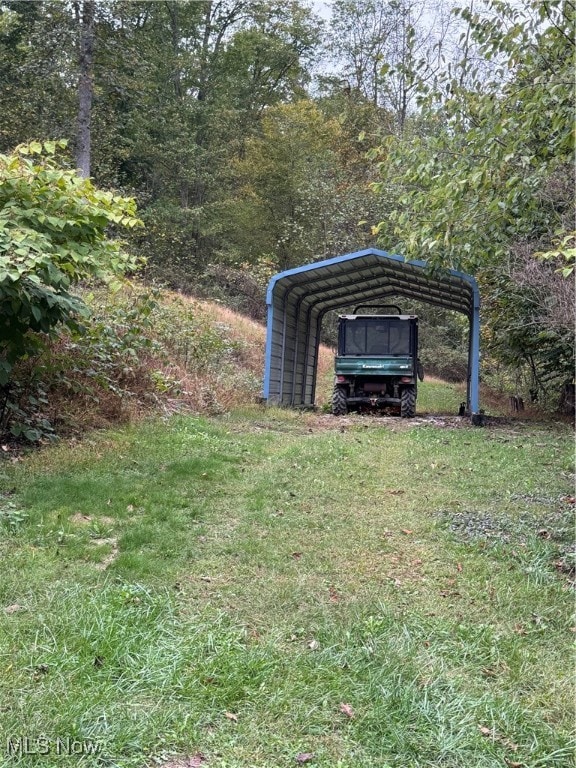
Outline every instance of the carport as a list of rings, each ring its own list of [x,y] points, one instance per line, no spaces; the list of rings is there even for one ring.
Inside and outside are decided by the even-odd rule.
[[[297,407],[308,407],[314,405],[321,324],[326,313],[339,308],[369,302],[383,302],[395,297],[414,299],[464,314],[469,321],[469,337],[467,410],[473,416],[479,412],[479,373],[480,301],[477,283],[472,276],[453,270],[431,271],[426,262],[417,260],[407,261],[402,257],[373,248],[302,266],[276,274],[269,283],[267,294],[267,334],[263,396],[268,403]]]

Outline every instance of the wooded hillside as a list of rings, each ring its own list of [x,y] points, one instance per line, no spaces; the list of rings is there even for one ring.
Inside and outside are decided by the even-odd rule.
[[[376,244],[387,250],[429,260],[433,268],[454,267],[473,273],[480,282],[484,308],[484,378],[554,408],[573,379],[574,234],[573,143],[573,70],[575,5],[569,0],[502,2],[336,0],[331,4],[237,0],[134,2],[122,1],[0,2],[0,152],[6,153],[0,183],[7,190],[14,148],[23,143],[69,140],[58,161],[90,176],[96,188],[113,189],[117,199],[135,198],[144,227],[131,223],[126,250],[145,259],[144,277],[197,296],[216,299],[262,320],[265,284],[276,271]],[[37,190],[18,225],[8,211],[10,194],[2,196],[2,255],[12,264],[19,242],[13,227],[38,228],[43,204]],[[443,338],[458,339],[444,351],[457,349],[462,335],[458,321],[446,312],[440,322]],[[9,275],[1,273],[0,298],[4,310],[14,298]],[[10,354],[2,336],[2,356]]]

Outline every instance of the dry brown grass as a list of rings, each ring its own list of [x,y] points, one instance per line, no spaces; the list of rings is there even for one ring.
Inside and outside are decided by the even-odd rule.
[[[220,304],[203,300],[195,302],[204,314],[207,321],[224,325],[230,329],[230,337],[232,341],[241,342],[242,346],[239,351],[240,362],[256,375],[262,375],[264,364],[264,352],[266,337],[266,328],[250,318],[240,314]]]
[[[203,314],[206,321],[228,327],[231,340],[240,344],[237,356],[237,360],[241,368],[245,368],[258,378],[263,378],[266,332],[266,327],[250,318],[232,310],[221,304],[182,296],[178,296],[179,300],[191,303]],[[334,350],[321,344],[318,365],[317,405],[321,406],[329,400],[332,384],[332,375],[334,364]],[[223,385],[220,391],[219,401],[226,409],[253,401],[255,398],[246,398],[246,393],[234,387]],[[189,377],[184,374],[183,379],[187,384],[186,389],[193,394],[209,384],[201,377],[189,381]],[[205,410],[201,399],[196,398],[196,405],[199,410]]]

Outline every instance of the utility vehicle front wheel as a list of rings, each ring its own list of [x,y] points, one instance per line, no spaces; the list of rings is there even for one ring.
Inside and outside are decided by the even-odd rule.
[[[413,418],[416,413],[416,390],[414,386],[404,387],[401,393],[401,418]]]
[[[347,404],[347,399],[345,390],[341,387],[336,386],[334,390],[332,398],[331,410],[333,415],[339,416],[346,415],[348,411]]]

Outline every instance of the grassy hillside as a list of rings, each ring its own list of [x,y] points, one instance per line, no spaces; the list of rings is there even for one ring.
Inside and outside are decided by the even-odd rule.
[[[133,283],[126,283],[116,295],[101,289],[85,289],[83,296],[94,314],[75,335],[64,331],[56,340],[40,341],[39,355],[21,362],[16,370],[7,408],[0,407],[0,433],[5,444],[25,436],[33,441],[49,439],[55,435],[82,435],[88,430],[131,422],[155,413],[167,414],[178,412],[217,414],[239,405],[257,401],[261,394],[264,362],[265,327],[220,305]],[[332,366],[332,354],[322,347],[318,373],[323,381]]]

